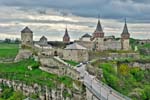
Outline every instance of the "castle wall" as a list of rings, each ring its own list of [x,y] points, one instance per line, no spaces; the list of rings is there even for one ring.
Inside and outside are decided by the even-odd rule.
[[[129,39],[122,39],[122,49],[125,50],[130,50],[130,46]]]
[[[91,40],[91,38],[89,37],[83,37],[79,40],[84,41],[90,42]]]
[[[88,52],[85,50],[64,50],[63,54],[63,58],[67,60],[71,60],[79,62],[86,61],[87,61],[89,57],[88,56]]]
[[[82,46],[87,48],[89,50],[93,50],[94,45],[92,41],[75,41],[76,43]]]
[[[108,41],[104,41],[104,44],[105,50],[121,50],[121,41],[120,40],[116,41],[118,40],[106,40]]]

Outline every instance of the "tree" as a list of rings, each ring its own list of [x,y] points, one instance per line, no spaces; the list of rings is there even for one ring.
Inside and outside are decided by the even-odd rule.
[[[11,43],[11,39],[7,38],[6,38],[4,42],[5,43]]]
[[[20,43],[20,41],[17,37],[15,40],[15,43]]]

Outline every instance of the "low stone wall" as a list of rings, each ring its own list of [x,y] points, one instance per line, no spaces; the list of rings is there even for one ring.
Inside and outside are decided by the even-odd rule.
[[[68,88],[67,88],[62,84],[57,84],[57,86],[52,87],[54,88],[49,88],[46,86],[42,86],[35,83],[32,85],[28,85],[24,83],[21,81],[16,81],[4,79],[0,79],[0,84],[5,85],[3,86],[7,86],[14,89],[16,91],[18,90],[23,92],[24,95],[29,96],[32,94],[34,94],[38,95],[40,100],[86,100],[84,95],[83,95],[78,91],[75,92]],[[65,93],[69,94],[69,96],[65,94]]]
[[[127,58],[139,58],[140,56],[140,54],[138,53],[110,53],[106,51],[102,52],[89,52],[89,60],[98,59],[102,58],[106,58],[106,60],[113,59]]]
[[[114,58],[112,59],[119,58],[139,58],[140,57],[139,53],[109,53],[109,57]]]
[[[150,62],[148,63],[143,63],[135,62],[132,62],[128,63],[128,66],[133,67],[138,67],[142,69],[143,70],[150,70]]]
[[[14,59],[14,57],[10,58],[0,58],[0,63],[5,63],[14,62],[15,57]]]
[[[53,58],[40,58],[40,62],[42,66],[39,68],[42,70],[47,71],[47,72],[56,74],[60,76],[65,75],[70,77],[75,80],[79,80],[80,78],[80,73],[74,69],[69,67],[70,66],[68,66]]]

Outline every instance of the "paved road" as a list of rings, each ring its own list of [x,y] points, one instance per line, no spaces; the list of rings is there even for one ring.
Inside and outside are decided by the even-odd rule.
[[[79,67],[75,67],[77,68],[73,67],[81,74],[79,75],[83,78],[80,80],[84,81],[85,86],[90,90],[91,90],[91,91],[96,97],[101,99],[102,100],[131,100],[131,99],[125,96],[114,90],[110,87],[102,83],[98,80],[96,80],[95,76],[91,75],[87,72],[85,68],[87,67],[85,66],[87,65],[83,64]],[[55,57],[55,59],[65,64],[66,65],[68,64],[62,60],[58,57]]]
[[[85,66],[84,64],[80,67],[76,68],[76,70],[80,72],[81,77],[83,77],[84,84],[90,89],[91,89],[91,90],[97,97],[102,99],[103,100],[132,100],[122,95],[116,91],[106,85],[102,83],[99,82],[101,81],[96,80],[95,76],[89,74],[85,69],[86,64]]]

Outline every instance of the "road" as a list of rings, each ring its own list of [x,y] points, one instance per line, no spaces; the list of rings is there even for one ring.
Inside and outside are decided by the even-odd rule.
[[[85,69],[86,65],[82,64],[82,65],[81,67],[77,67],[76,69],[79,73],[80,71],[80,75],[83,79],[84,83],[96,96],[97,97],[101,99],[102,100],[131,100],[131,99],[125,96],[124,96],[111,88],[106,85],[102,83],[98,80],[97,80],[95,76],[89,74]]]
[[[121,94],[105,84],[98,80],[97,80],[95,76],[89,74],[86,70],[86,64],[83,64],[79,67],[71,67],[74,68],[79,72],[81,77],[81,81],[83,81],[85,86],[99,99],[102,100],[131,100],[131,99]],[[55,59],[65,64],[65,65],[69,65],[68,64],[58,57],[55,57]]]

